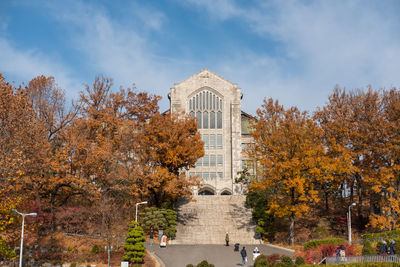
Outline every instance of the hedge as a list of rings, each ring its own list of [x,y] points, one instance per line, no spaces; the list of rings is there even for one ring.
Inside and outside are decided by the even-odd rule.
[[[362,263],[357,263],[339,264],[330,264],[324,266],[344,267],[400,267],[400,263],[388,262],[366,262]],[[313,266],[315,267],[315,265],[308,264],[310,265],[301,265],[304,266],[309,266],[309,267]]]
[[[389,231],[377,233],[372,233],[364,234],[362,237],[363,240],[372,240],[383,239],[395,237],[399,237],[400,235],[400,230],[391,230],[393,231]]]
[[[321,245],[324,244],[332,244],[336,245],[346,243],[346,242],[344,239],[340,238],[330,238],[326,239],[323,239],[311,240],[303,244],[305,245],[303,245],[304,251],[305,251],[312,248],[316,248]]]

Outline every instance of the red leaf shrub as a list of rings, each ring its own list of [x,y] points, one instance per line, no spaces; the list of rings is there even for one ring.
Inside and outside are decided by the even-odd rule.
[[[322,244],[324,245],[320,245],[317,249],[319,249],[321,252],[322,258],[329,256],[334,256],[337,245],[329,244]]]

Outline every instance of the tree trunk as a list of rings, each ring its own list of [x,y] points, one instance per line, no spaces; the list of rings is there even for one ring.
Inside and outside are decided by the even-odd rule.
[[[293,212],[290,216],[290,245],[293,246],[294,244],[294,223],[295,221],[294,214]]]

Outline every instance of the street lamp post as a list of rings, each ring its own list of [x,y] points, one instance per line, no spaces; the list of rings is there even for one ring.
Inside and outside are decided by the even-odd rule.
[[[18,210],[13,209],[14,212],[22,216],[22,224],[21,237],[20,252],[19,267],[22,267],[23,249],[23,244],[24,228],[24,224],[25,216],[37,216],[37,213],[23,213],[16,211]]]
[[[353,204],[349,205],[348,210],[347,217],[348,215],[347,219],[348,223],[348,241],[350,245],[352,243],[351,230],[351,208],[352,206],[356,206],[356,203],[351,203]]]
[[[137,218],[138,208],[139,205],[146,204],[149,202],[146,201],[142,202],[136,203],[136,211],[135,222],[137,222]]]

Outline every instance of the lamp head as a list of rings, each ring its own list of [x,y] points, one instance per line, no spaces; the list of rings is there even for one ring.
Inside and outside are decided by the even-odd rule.
[[[351,206],[356,206],[356,203],[352,203]]]
[[[33,216],[37,216],[37,213],[35,212],[34,213],[30,213],[26,215]]]

